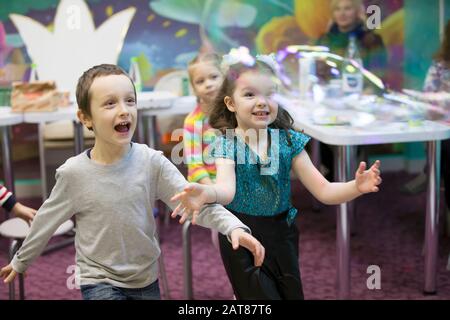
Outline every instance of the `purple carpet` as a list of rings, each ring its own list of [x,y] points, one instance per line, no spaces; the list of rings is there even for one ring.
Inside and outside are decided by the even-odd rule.
[[[351,238],[351,299],[450,299],[450,272],[446,270],[447,258],[450,251],[450,240],[441,233],[439,240],[439,254],[436,295],[423,295],[424,269],[422,250],[424,237],[425,193],[413,196],[403,195],[397,190],[413,176],[402,173],[383,174],[382,192],[365,196],[356,201],[358,214],[356,234]],[[294,203],[301,212],[298,221],[300,232],[300,264],[305,295],[305,299],[336,299],[336,254],[335,207],[325,207],[318,213],[312,211],[311,196],[296,182],[293,187],[295,196]],[[26,281],[26,299],[81,299],[80,290],[68,289],[67,283],[73,284],[69,267],[74,264],[75,249],[71,246],[40,257],[29,269]],[[194,226],[192,231],[193,281],[195,299],[233,299],[233,294],[218,252],[211,243],[209,230]],[[161,241],[169,282],[171,299],[183,299],[183,279],[181,241],[181,226],[172,219],[170,225],[161,227]],[[368,290],[366,283],[368,278],[367,269],[371,265],[378,265],[381,270],[381,290]],[[6,240],[1,240],[0,245],[0,265],[5,265],[7,259]],[[7,286],[0,284],[0,299],[7,299]],[[30,205],[39,206],[39,200],[22,201]]]

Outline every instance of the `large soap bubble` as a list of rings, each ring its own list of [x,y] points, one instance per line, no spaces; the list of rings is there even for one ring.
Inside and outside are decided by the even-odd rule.
[[[314,88],[317,84],[327,82],[330,77],[339,78],[340,74],[336,65],[324,58],[328,55],[328,48],[319,46],[296,45],[287,47],[278,51],[276,57],[279,67],[278,75],[283,84],[283,88],[286,93],[292,97],[299,98],[305,98],[314,94]]]
[[[344,57],[331,53],[327,47],[302,45],[292,45],[278,51],[276,55],[277,61],[279,65],[279,77],[284,85],[283,88],[288,95],[295,98],[310,98],[319,101],[327,96],[335,98],[342,94],[341,87],[342,70]],[[384,92],[385,88],[383,81],[372,73],[361,66],[355,61],[351,60],[353,67],[360,69],[365,80],[365,87],[373,93],[380,93]]]

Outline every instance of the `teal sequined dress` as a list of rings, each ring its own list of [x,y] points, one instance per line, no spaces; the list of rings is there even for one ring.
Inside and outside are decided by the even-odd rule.
[[[274,216],[288,210],[287,220],[289,224],[293,223],[298,210],[291,205],[291,195],[290,172],[292,159],[302,151],[310,138],[304,134],[289,129],[290,143],[286,131],[282,130],[269,128],[271,145],[267,162],[262,162],[257,154],[244,142],[242,138],[234,134],[221,136],[217,138],[211,155],[216,158],[227,158],[235,161],[236,185],[236,193],[232,202],[225,207],[230,210],[254,216]]]

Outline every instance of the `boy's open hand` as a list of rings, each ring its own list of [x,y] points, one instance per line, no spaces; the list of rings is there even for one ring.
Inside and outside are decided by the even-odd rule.
[[[182,192],[177,194],[171,198],[171,202],[172,201],[180,200],[180,204],[176,207],[171,216],[173,218],[180,214],[182,216],[179,222],[184,223],[188,217],[192,217],[192,224],[196,224],[196,218],[204,204],[208,203],[208,199],[210,198],[209,186],[203,185],[196,183],[191,183],[186,186]]]
[[[369,168],[371,169],[366,170],[366,162],[361,162],[357,171],[355,177],[356,186],[359,192],[364,193],[377,192],[380,190],[377,186],[381,184],[382,180],[380,176],[380,171],[379,169],[380,165],[380,161],[376,160],[374,164]]]
[[[265,249],[259,241],[250,234],[246,232],[241,228],[237,228],[232,231],[230,235],[231,240],[233,249],[237,250],[239,246],[245,247],[253,254],[254,258],[254,266],[260,267],[264,261],[265,253]]]
[[[11,264],[6,265],[8,266],[3,267],[0,271],[0,278],[4,278],[3,282],[5,283],[9,283],[13,281],[17,275],[17,272],[12,268]]]

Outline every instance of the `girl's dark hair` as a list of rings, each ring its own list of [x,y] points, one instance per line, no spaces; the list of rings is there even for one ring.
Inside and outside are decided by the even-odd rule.
[[[448,20],[445,28],[444,35],[440,48],[436,54],[434,55],[434,59],[439,62],[441,62],[450,67],[450,20]]]
[[[211,107],[211,113],[209,119],[209,123],[213,128],[218,129],[223,133],[225,133],[226,129],[233,129],[237,127],[237,122],[235,114],[228,109],[224,101],[226,96],[232,97],[232,95],[235,89],[237,79],[245,72],[250,71],[257,71],[269,73],[276,77],[275,72],[269,65],[262,61],[256,60],[256,63],[252,67],[241,63],[231,65],[228,71],[226,72],[224,80],[216,98]],[[282,129],[286,131],[289,140],[290,136],[288,130],[293,128],[294,121],[288,112],[280,105],[279,106],[278,113],[276,119],[270,126],[272,128]]]

